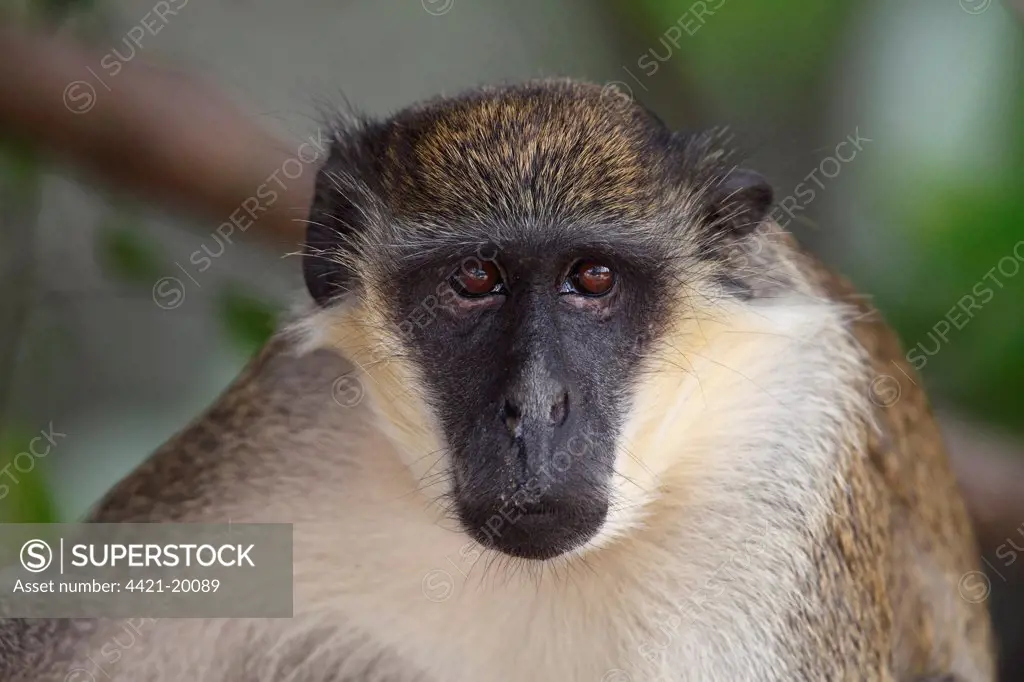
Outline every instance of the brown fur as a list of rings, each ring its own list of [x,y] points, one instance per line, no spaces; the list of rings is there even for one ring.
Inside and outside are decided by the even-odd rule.
[[[870,434],[867,444],[868,459],[851,473],[851,485],[861,487],[860,500],[874,500],[875,514],[861,513],[868,538],[857,541],[853,535],[859,528],[837,528],[837,536],[845,541],[848,561],[874,578],[870,580],[873,602],[893,605],[879,611],[880,631],[891,628],[891,659],[894,669],[936,674],[951,671],[968,648],[976,661],[988,663],[977,671],[980,679],[991,679],[994,674],[991,626],[986,605],[970,602],[960,593],[959,581],[966,572],[980,570],[978,550],[962,496],[949,465],[946,448],[915,369],[906,361],[900,342],[875,309],[843,279],[808,260],[813,273],[830,296],[855,307],[859,314],[852,326],[855,337],[869,354],[873,379],[886,381],[886,394],[877,396],[876,418],[880,432]],[[838,568],[825,561],[822,567]],[[861,505],[870,511],[871,502]]]
[[[650,158],[644,151],[651,141],[644,127],[636,125],[642,114],[594,86],[566,81],[551,85],[491,90],[485,89],[467,98],[428,103],[396,118],[385,135],[386,157],[384,180],[389,207],[397,216],[451,222],[463,221],[467,215],[487,215],[502,201],[524,216],[554,220],[581,216],[609,220],[627,217],[639,220],[651,217],[657,198],[656,171],[644,162]]]

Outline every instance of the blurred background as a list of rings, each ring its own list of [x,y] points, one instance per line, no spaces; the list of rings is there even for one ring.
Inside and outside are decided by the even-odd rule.
[[[677,129],[728,125],[741,151],[777,188],[777,218],[869,295],[898,331],[940,414],[977,527],[1002,644],[1003,680],[1024,679],[1024,575],[1015,559],[1024,545],[1024,3],[1013,0],[772,0],[517,0],[204,0],[4,0],[0,24],[0,522],[75,520],[109,487],[215,398],[303,292],[297,251],[324,118],[348,104],[365,113],[384,114],[422,98],[489,82],[564,75],[605,83],[611,95],[639,99]],[[281,191],[254,230],[221,227],[271,177]],[[898,400],[879,384],[877,401]]]

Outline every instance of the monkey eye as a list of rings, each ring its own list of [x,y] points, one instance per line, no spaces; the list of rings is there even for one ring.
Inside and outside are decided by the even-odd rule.
[[[478,298],[490,295],[500,294],[504,292],[504,284],[497,266],[493,262],[475,260],[463,264],[449,279],[449,284],[456,293],[467,298]]]
[[[571,293],[591,297],[599,297],[608,294],[613,288],[615,281],[614,272],[607,266],[596,261],[584,260],[575,265],[562,286],[562,293]]]

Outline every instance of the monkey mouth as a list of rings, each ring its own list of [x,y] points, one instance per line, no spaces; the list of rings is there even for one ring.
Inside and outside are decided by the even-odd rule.
[[[581,500],[555,501],[548,499],[517,504],[498,501],[496,505],[488,500],[478,498],[472,501],[459,501],[457,509],[460,520],[467,533],[482,545],[515,557],[534,560],[552,559],[576,549],[585,544],[596,535],[604,523],[607,512],[607,503],[590,502],[581,504]]]

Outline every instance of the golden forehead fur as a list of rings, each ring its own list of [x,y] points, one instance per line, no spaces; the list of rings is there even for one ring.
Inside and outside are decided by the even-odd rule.
[[[475,216],[520,219],[644,219],[652,213],[656,172],[660,159],[651,157],[652,139],[664,130],[645,110],[595,85],[556,81],[544,81],[517,86],[481,90],[467,97],[434,101],[399,114],[392,120],[387,135],[384,175],[392,210],[401,214],[445,220]]]

